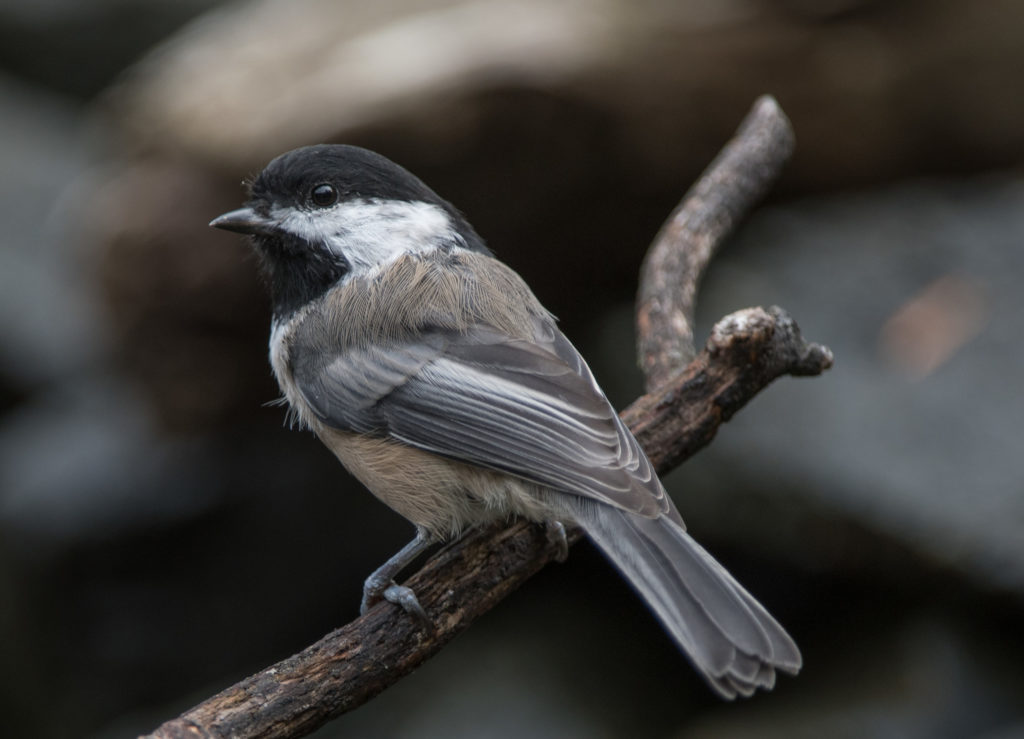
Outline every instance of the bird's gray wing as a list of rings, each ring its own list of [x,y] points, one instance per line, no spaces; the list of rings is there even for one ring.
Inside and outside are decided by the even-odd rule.
[[[580,355],[553,325],[538,326],[537,341],[515,339],[482,325],[464,332],[444,331],[424,332],[411,341],[393,343],[387,347],[351,348],[292,368],[298,388],[321,421],[336,429],[383,435],[439,455],[515,475],[544,486],[598,500],[647,517],[667,513],[674,519],[679,519],[645,454],[604,396]]]

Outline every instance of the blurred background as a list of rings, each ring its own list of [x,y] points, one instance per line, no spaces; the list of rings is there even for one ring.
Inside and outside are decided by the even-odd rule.
[[[365,1],[49,0],[0,3],[0,711],[8,737],[127,737],[146,731],[238,679],[299,650],[356,615],[364,577],[412,535],[410,526],[362,491],[310,434],[287,431],[266,358],[269,308],[243,239],[207,228],[208,220],[244,200],[243,180],[287,148],[326,140],[368,145],[407,166],[463,210],[496,252],[524,276],[584,354],[620,408],[641,392],[633,347],[632,309],[639,261],[662,221],[763,92],[775,95],[797,130],[797,151],[780,184],[712,264],[700,301],[701,337],[719,316],[749,305],[782,304],[809,337],[834,349],[837,366],[821,378],[779,380],[722,429],[714,444],[666,480],[691,529],[788,628],[804,650],[806,670],[751,701],[724,705],[711,695],[629,589],[587,544],[576,546],[567,564],[550,567],[407,680],[317,733],[317,737],[1024,737],[1024,497],[1022,328],[1024,261],[1024,5],[1008,0],[431,0]]]

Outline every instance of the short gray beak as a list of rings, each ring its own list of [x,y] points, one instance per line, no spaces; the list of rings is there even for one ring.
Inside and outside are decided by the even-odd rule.
[[[244,207],[229,212],[217,217],[209,223],[210,226],[239,233],[252,235],[259,234],[268,234],[273,232],[276,226],[275,222],[258,214],[251,207]]]

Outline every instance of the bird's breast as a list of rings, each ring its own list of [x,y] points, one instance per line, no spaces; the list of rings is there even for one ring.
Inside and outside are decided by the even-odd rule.
[[[275,321],[271,330],[269,345],[269,358],[273,373],[283,395],[300,426],[316,430],[320,423],[312,409],[302,395],[295,380],[291,365],[292,338],[296,327],[302,320],[305,312],[301,312],[282,322]]]

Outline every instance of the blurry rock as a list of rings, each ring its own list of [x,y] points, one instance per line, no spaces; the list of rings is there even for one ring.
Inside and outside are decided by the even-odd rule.
[[[101,116],[121,154],[113,166],[114,206],[95,210],[94,231],[105,248],[100,260],[128,366],[153,392],[171,428],[203,428],[234,408],[274,397],[269,382],[256,389],[255,336],[265,343],[266,314],[253,297],[253,273],[227,235],[203,233],[210,217],[242,200],[241,177],[255,175],[270,157],[298,144],[342,140],[375,148],[406,165],[462,209],[498,254],[522,273],[571,334],[611,301],[631,299],[642,251],[680,195],[728,137],[757,94],[774,92],[795,123],[800,145],[786,181],[790,191],[863,182],[930,169],[979,168],[1024,153],[1024,97],[1004,94],[1024,54],[1016,32],[1023,10],[997,3],[835,2],[814,10],[799,2],[680,3],[663,0],[547,3],[540,0],[404,0],[398,3],[338,3],[331,0],[259,0],[225,7],[201,17],[145,59],[105,97]],[[206,387],[197,395],[174,380],[198,375]]]
[[[136,140],[154,149],[179,148],[204,160],[236,167],[266,160],[285,149],[358,129],[401,121],[412,127],[436,114],[433,130],[449,140],[473,128],[472,107],[451,119],[469,95],[505,85],[544,88],[558,87],[608,56],[616,46],[615,22],[618,9],[609,3],[490,0],[462,2],[411,0],[381,4],[336,3],[324,0],[278,1],[250,3],[206,16],[141,64],[133,77],[115,95],[117,109],[129,113],[122,122]]]
[[[851,551],[829,526],[796,528],[788,536],[766,535],[760,502],[746,515],[728,501],[734,488],[758,491],[781,519],[801,500],[899,543],[940,566],[955,569],[983,585],[1024,593],[1024,498],[1021,473],[1020,421],[1024,416],[1024,396],[1018,390],[1024,365],[1024,294],[1019,287],[1024,279],[1024,180],[980,178],[959,183],[922,183],[888,188],[876,194],[802,202],[758,213],[729,250],[713,265],[702,296],[701,314],[710,319],[744,305],[782,303],[799,319],[805,335],[827,342],[837,356],[835,368],[814,382],[786,380],[762,394],[721,432],[710,449],[688,465],[680,476],[680,494],[691,511],[707,503],[714,511],[702,523],[775,546],[788,542],[811,568],[848,567],[871,550]],[[892,360],[893,320],[902,321],[900,345],[905,352],[926,351],[927,362],[909,365]],[[929,347],[933,330],[943,332],[943,353],[913,347]],[[906,311],[928,299],[932,308],[907,322]],[[899,571],[890,558],[884,566],[889,576]]]
[[[1024,99],[1006,94],[1024,57],[1017,32],[1024,20],[1024,10],[995,0],[919,2],[779,2],[681,3],[663,0],[546,3],[541,0],[412,0],[383,4],[336,3],[329,0],[256,0],[203,16],[141,64],[112,97],[112,111],[133,140],[153,149],[179,151],[234,171],[258,165],[283,150],[307,143],[389,128],[411,138],[410,148],[442,148],[419,156],[439,158],[488,134],[478,117],[482,95],[495,90],[530,90],[587,103],[615,122],[617,146],[651,176],[674,177],[704,163],[707,147],[715,146],[759,93],[772,92],[795,122],[800,142],[792,184],[846,183],[934,167],[975,167],[1018,157],[1024,149]],[[518,115],[525,137],[530,135],[528,109]],[[551,120],[541,136],[573,120]]]

